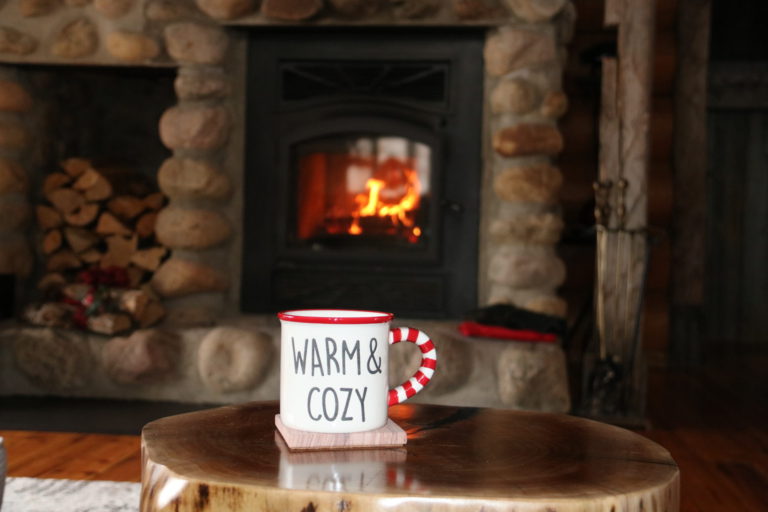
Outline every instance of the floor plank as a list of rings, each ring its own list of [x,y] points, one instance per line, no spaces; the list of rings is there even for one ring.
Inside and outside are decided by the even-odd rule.
[[[136,436],[18,431],[0,431],[0,437],[4,437],[8,460],[8,475],[20,477],[59,478],[94,480],[140,481],[140,438]]]

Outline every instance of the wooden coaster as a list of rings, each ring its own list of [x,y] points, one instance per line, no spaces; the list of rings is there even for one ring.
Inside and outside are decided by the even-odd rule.
[[[275,425],[290,449],[301,450],[340,449],[372,447],[401,446],[407,444],[407,436],[404,430],[389,418],[387,424],[379,429],[361,432],[339,434],[307,432],[287,427],[282,422],[278,413],[275,417]]]

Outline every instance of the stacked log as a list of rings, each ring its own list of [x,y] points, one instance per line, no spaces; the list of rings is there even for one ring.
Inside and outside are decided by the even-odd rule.
[[[164,316],[164,309],[147,283],[166,257],[169,251],[155,240],[155,223],[158,212],[165,204],[164,194],[158,192],[148,177],[119,167],[100,165],[83,158],[69,158],[61,163],[61,170],[47,174],[42,185],[43,203],[36,205],[36,215],[41,234],[41,250],[45,263],[45,273],[37,284],[47,298],[71,307],[84,300],[92,307],[94,287],[110,288],[109,297],[101,296],[111,311],[94,314],[93,307],[81,326],[93,331],[109,334],[154,324]],[[35,324],[42,317],[35,312],[41,306],[32,306],[26,317]],[[114,283],[103,279],[103,275],[120,276]],[[77,325],[76,308],[63,307],[73,311],[73,320]]]

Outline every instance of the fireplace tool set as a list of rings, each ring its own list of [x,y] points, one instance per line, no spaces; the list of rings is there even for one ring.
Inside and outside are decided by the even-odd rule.
[[[608,179],[594,183],[597,257],[597,273],[595,299],[596,340],[598,348],[597,358],[592,354],[586,364],[585,396],[583,413],[590,416],[631,419],[642,414],[644,374],[638,360],[641,327],[640,322],[649,256],[649,247],[646,229],[627,229],[626,224],[626,194],[629,184],[626,179],[621,178],[615,183]]]

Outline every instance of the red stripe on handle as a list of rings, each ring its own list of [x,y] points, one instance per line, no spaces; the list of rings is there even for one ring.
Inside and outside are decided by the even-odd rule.
[[[426,353],[434,349],[434,345],[432,341],[428,340],[419,347],[422,353]]]
[[[436,350],[433,342],[427,337],[425,341],[419,346],[417,342],[422,332],[416,329],[408,328],[396,328],[390,330],[389,343],[393,344],[403,341],[407,341],[417,344],[423,355],[430,353],[430,357],[422,356],[421,364],[418,370],[412,377],[416,384],[414,384],[410,379],[398,386],[388,391],[388,405],[395,405],[412,396],[419,392],[432,379],[427,375],[434,372],[436,365]],[[422,339],[427,336],[425,334]]]

